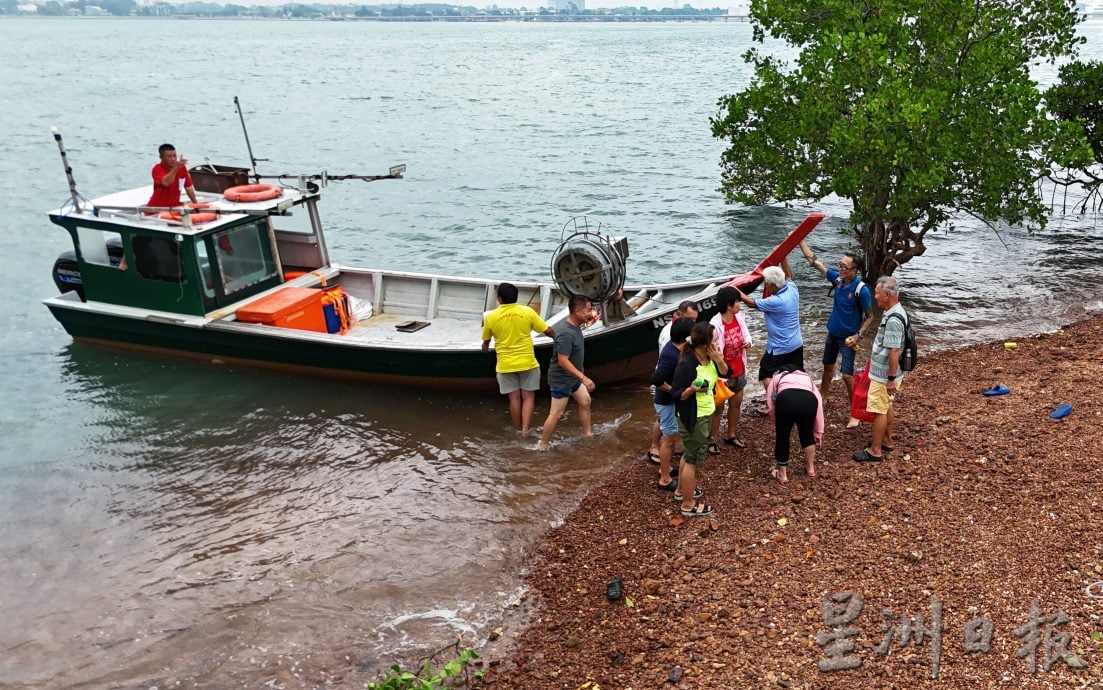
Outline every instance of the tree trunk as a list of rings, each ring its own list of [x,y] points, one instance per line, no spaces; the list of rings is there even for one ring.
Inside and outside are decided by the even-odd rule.
[[[872,286],[876,283],[877,278],[883,276],[891,276],[897,268],[911,259],[924,253],[925,246],[922,240],[926,230],[913,231],[906,220],[894,219],[886,223],[882,221],[872,221],[863,228],[857,228],[857,234],[865,259],[865,270],[863,274],[863,281]]]

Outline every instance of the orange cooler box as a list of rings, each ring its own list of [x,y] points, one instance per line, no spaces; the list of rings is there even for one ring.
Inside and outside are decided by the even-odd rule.
[[[236,311],[237,321],[326,333],[327,327],[323,305],[323,290],[310,288],[286,287],[270,295],[252,302]]]

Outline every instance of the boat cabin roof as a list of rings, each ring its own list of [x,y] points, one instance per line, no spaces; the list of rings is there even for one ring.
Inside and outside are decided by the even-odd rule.
[[[318,194],[305,193],[291,187],[282,187],[282,195],[272,200],[248,202],[230,202],[218,193],[196,192],[198,203],[210,205],[211,209],[222,212],[213,220],[201,224],[160,218],[159,211],[148,211],[147,204],[153,192],[151,184],[140,187],[101,196],[82,203],[76,210],[71,202],[49,214],[54,218],[85,219],[132,227],[146,231],[161,231],[174,234],[195,235],[218,227],[230,225],[246,216],[266,216],[275,214]],[[195,213],[209,213],[210,209],[195,209]]]

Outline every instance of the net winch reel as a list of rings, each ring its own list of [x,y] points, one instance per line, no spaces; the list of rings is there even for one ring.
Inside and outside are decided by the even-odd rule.
[[[569,297],[578,295],[586,297],[595,305],[601,305],[601,315],[603,322],[607,323],[611,320],[620,320],[631,313],[631,308],[624,302],[622,291],[626,277],[626,262],[629,254],[627,238],[609,235],[601,222],[587,216],[576,216],[567,221],[561,231],[560,244],[552,255],[551,272],[553,280],[561,293]]]

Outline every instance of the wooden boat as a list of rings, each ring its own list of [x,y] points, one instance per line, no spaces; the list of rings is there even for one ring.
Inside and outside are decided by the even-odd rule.
[[[228,363],[379,382],[493,389],[495,354],[481,352],[481,322],[486,311],[495,308],[497,280],[344,266],[331,261],[321,221],[318,176],[299,176],[297,187],[280,186],[278,198],[234,203],[218,193],[222,175],[244,175],[245,169],[215,168],[208,183],[201,183],[203,170],[192,171],[206,209],[156,209],[145,206],[152,189],[147,186],[88,200],[78,195],[70,173],[71,201],[48,216],[69,233],[74,248],[55,262],[54,278],[62,293],[44,302],[72,338],[87,342]],[[622,298],[601,304],[602,317],[585,328],[587,374],[601,385],[649,375],[657,356],[656,337],[682,300],[693,299],[705,317],[715,312],[714,293],[727,282],[751,291],[761,281],[761,268],[778,263],[824,217],[813,213],[753,270],[741,275],[653,285],[624,286]],[[565,320],[567,298],[560,284],[510,280],[520,289],[519,303],[531,306],[553,327]],[[535,353],[545,371],[553,348],[549,338],[534,334]],[[338,286],[362,318],[340,322],[343,300],[330,291]],[[405,167],[371,179],[397,179]],[[174,211],[180,219],[160,217]]]

